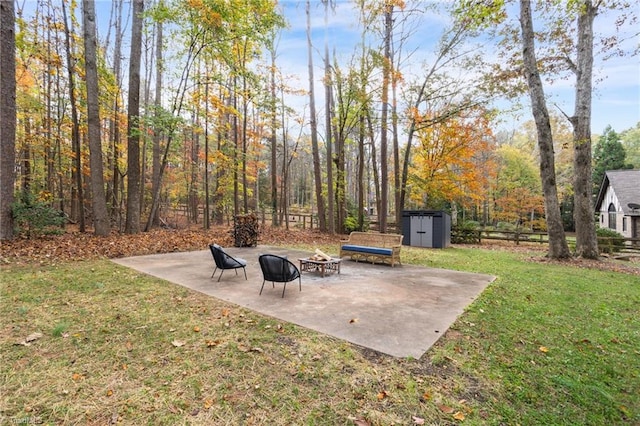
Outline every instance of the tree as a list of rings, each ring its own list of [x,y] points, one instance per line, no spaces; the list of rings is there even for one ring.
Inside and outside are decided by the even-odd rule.
[[[386,2],[383,15],[384,22],[382,78],[381,106],[380,153],[381,184],[378,216],[380,232],[386,233],[387,229],[388,205],[389,186],[388,161],[388,122],[389,100],[389,86],[391,82],[392,62],[391,52],[393,21],[393,12],[394,6],[392,2]]]
[[[164,1],[160,0],[157,6],[156,18],[157,20],[156,42],[155,49],[156,59],[155,96],[154,105],[156,118],[159,120],[162,112],[162,89],[164,65],[163,48],[164,50],[163,23],[164,19],[163,15],[164,11]],[[161,147],[162,131],[155,131],[153,135],[152,144],[152,193],[160,192],[160,169]],[[158,225],[160,221],[159,209],[155,209],[151,221],[154,225]],[[205,220],[205,227],[208,228],[208,216]]]
[[[532,156],[530,151],[521,149],[511,145],[502,145],[497,151],[498,160],[497,177],[495,181],[494,190],[495,207],[494,218],[499,221],[506,221],[515,224],[518,230],[524,224],[528,222],[531,230],[534,224],[535,213],[543,213],[544,207],[544,199],[541,195],[541,182],[536,160]]]
[[[144,0],[132,0],[133,10],[129,72],[128,116],[127,137],[127,207],[125,229],[125,233],[134,234],[140,232],[141,196],[140,155],[140,77],[143,15],[144,7]]]
[[[484,111],[469,111],[465,115],[427,126],[420,126],[415,135],[418,143],[414,153],[414,164],[411,169],[408,185],[412,188],[410,196],[414,204],[423,208],[442,209],[449,204],[458,204],[468,207],[483,199],[488,180],[491,175],[491,163],[481,154],[492,150],[489,141],[492,137]],[[429,121],[431,117],[424,117],[416,122]],[[482,162],[478,161],[479,157],[486,160]],[[478,116],[473,116],[471,112],[475,112]]]
[[[99,106],[97,61],[96,46],[97,48],[95,4],[95,0],[83,0],[83,21],[85,56],[85,76],[87,95],[87,121],[90,156],[90,178],[92,195],[94,230],[96,235],[105,236],[110,233],[110,221],[107,209],[104,181]]]
[[[594,61],[594,45],[605,60],[610,56],[625,56],[621,27],[634,25],[637,15],[631,2],[598,2],[594,4],[591,0],[535,2],[539,19],[545,24],[535,33],[536,51],[533,57],[537,62],[526,65],[527,80],[533,67],[549,81],[575,78],[575,109],[571,115],[563,112],[573,128],[573,167],[574,219],[576,227],[576,255],[586,258],[598,258],[598,253],[592,202],[591,163],[591,116],[592,80]],[[494,34],[501,36],[499,58],[490,72],[496,87],[504,87],[503,93],[510,97],[518,97],[522,92],[521,77],[522,64],[519,55],[514,54],[513,45],[519,38],[519,31],[514,31],[508,16],[507,2],[487,2],[471,0],[459,0],[479,27],[491,27]],[[593,28],[595,15],[604,15],[608,10],[617,12],[615,24],[607,27],[610,31],[595,38]],[[532,107],[539,118],[544,114],[539,108],[546,100],[542,96]],[[532,21],[531,2],[521,1],[521,17],[523,8],[527,7],[528,20]],[[520,28],[524,25],[521,18]],[[546,178],[554,180],[556,176]]]
[[[610,170],[633,169],[633,165],[626,163],[626,154],[625,149],[621,142],[618,134],[609,126],[607,126],[594,149],[593,160],[593,195],[597,196],[606,171]]]
[[[320,230],[327,231],[327,221],[325,207],[324,197],[322,189],[322,178],[318,140],[317,117],[316,113],[313,64],[313,49],[311,35],[311,21],[310,0],[307,0],[306,5],[307,27],[308,66],[309,86],[310,122],[314,177],[318,219],[318,225]]]
[[[328,232],[334,235],[336,228],[336,217],[338,220],[338,226],[340,226],[342,216],[340,210],[338,215],[335,214],[335,204],[333,186],[333,149],[332,120],[334,113],[332,106],[332,97],[333,93],[332,86],[332,74],[329,56],[328,39],[329,25],[328,21],[329,9],[335,9],[335,0],[321,0],[324,5],[324,21],[325,25],[324,30],[325,35],[324,50],[324,59],[325,75],[324,79],[325,95],[325,109],[326,113],[325,118],[326,145],[327,159],[327,194],[328,206],[327,210],[328,216]],[[340,165],[340,157],[336,157],[336,162]],[[341,173],[338,166],[338,174]],[[341,197],[338,192],[337,197]],[[344,199],[344,192],[342,196]]]
[[[73,55],[71,43],[74,19],[71,15],[68,23],[65,2],[62,2],[62,7],[65,31],[65,46],[67,62],[69,101],[71,110],[72,130],[71,138],[73,154],[74,156],[72,174],[74,177],[73,182],[74,186],[71,191],[72,207],[72,217],[77,217],[80,232],[85,232],[84,193],[82,174],[82,154],[80,136],[80,126],[77,108],[75,82],[75,75],[76,61]],[[75,215],[73,214],[75,208]]]
[[[15,33],[15,7],[13,1],[1,1],[0,6],[0,120],[2,124],[0,128],[0,240],[7,240],[13,238],[13,227],[12,206],[14,199],[15,169],[16,112],[16,86]]]
[[[576,75],[575,108],[574,114],[569,119],[574,129],[574,217],[576,228],[576,254],[584,258],[595,259],[599,258],[593,205],[592,188],[592,182],[591,121],[592,97],[593,51],[594,38],[593,29],[593,21],[598,12],[598,6],[594,6],[591,0],[578,1],[576,63],[569,59],[569,67]]]
[[[532,109],[536,125],[540,160],[540,173],[545,203],[545,214],[547,222],[547,230],[549,237],[549,257],[556,259],[569,258],[570,254],[562,221],[557,192],[553,140],[549,115],[546,105],[544,91],[537,64],[534,41],[534,33],[530,0],[520,0],[520,22],[522,33],[522,53],[524,65],[524,70],[530,94]]]
[[[622,143],[625,149],[627,161],[635,167],[633,168],[640,169],[640,122],[638,122],[635,127],[626,130],[620,133],[620,138]]]
[[[122,193],[122,174],[120,170],[121,136],[121,93],[120,89],[122,80],[121,72],[122,56],[122,42],[124,35],[122,28],[122,18],[123,0],[117,0],[112,3],[113,7],[112,23],[109,25],[110,31],[113,27],[115,38],[112,59],[113,57],[112,71],[114,78],[114,84],[117,89],[112,100],[112,110],[108,119],[109,127],[110,153],[107,162],[111,175],[111,179],[107,186],[107,190],[108,204],[110,204],[112,217],[120,226],[122,222],[122,208],[121,204],[123,200]]]

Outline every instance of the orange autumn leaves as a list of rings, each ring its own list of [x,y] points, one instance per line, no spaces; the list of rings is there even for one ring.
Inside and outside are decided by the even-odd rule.
[[[431,118],[427,115],[417,117],[418,128],[416,135],[418,142],[414,155],[410,181],[411,188],[410,197],[415,203],[431,205],[443,201],[454,202],[464,206],[469,206],[483,199],[488,189],[495,167],[492,153],[493,147],[490,142],[493,138],[487,117],[481,114],[480,116],[459,117],[440,122],[433,122],[427,126],[423,126],[419,123],[429,123]]]

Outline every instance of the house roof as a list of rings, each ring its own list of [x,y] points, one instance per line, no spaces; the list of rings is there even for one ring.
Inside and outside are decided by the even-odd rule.
[[[597,211],[599,210],[608,186],[612,187],[617,198],[621,205],[624,215],[635,216],[640,216],[640,208],[632,209],[628,204],[636,204],[640,205],[640,170],[617,170],[613,171],[606,171],[595,205]]]

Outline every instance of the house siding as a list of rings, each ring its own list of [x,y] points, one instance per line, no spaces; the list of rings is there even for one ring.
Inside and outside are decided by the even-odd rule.
[[[628,219],[626,230],[623,229],[623,224],[624,212],[616,194],[612,187],[608,186],[601,202],[599,211],[600,217],[600,227],[613,229],[622,235],[626,238],[632,238],[632,230],[630,225],[629,218]],[[615,206],[616,218],[615,226],[610,226],[609,215],[609,207],[612,203]]]

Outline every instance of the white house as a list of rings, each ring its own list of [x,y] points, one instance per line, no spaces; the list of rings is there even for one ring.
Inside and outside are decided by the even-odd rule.
[[[627,238],[640,238],[640,170],[618,170],[614,171],[606,171],[595,205],[595,209],[599,216],[599,226],[602,228],[609,228],[619,233]]]

